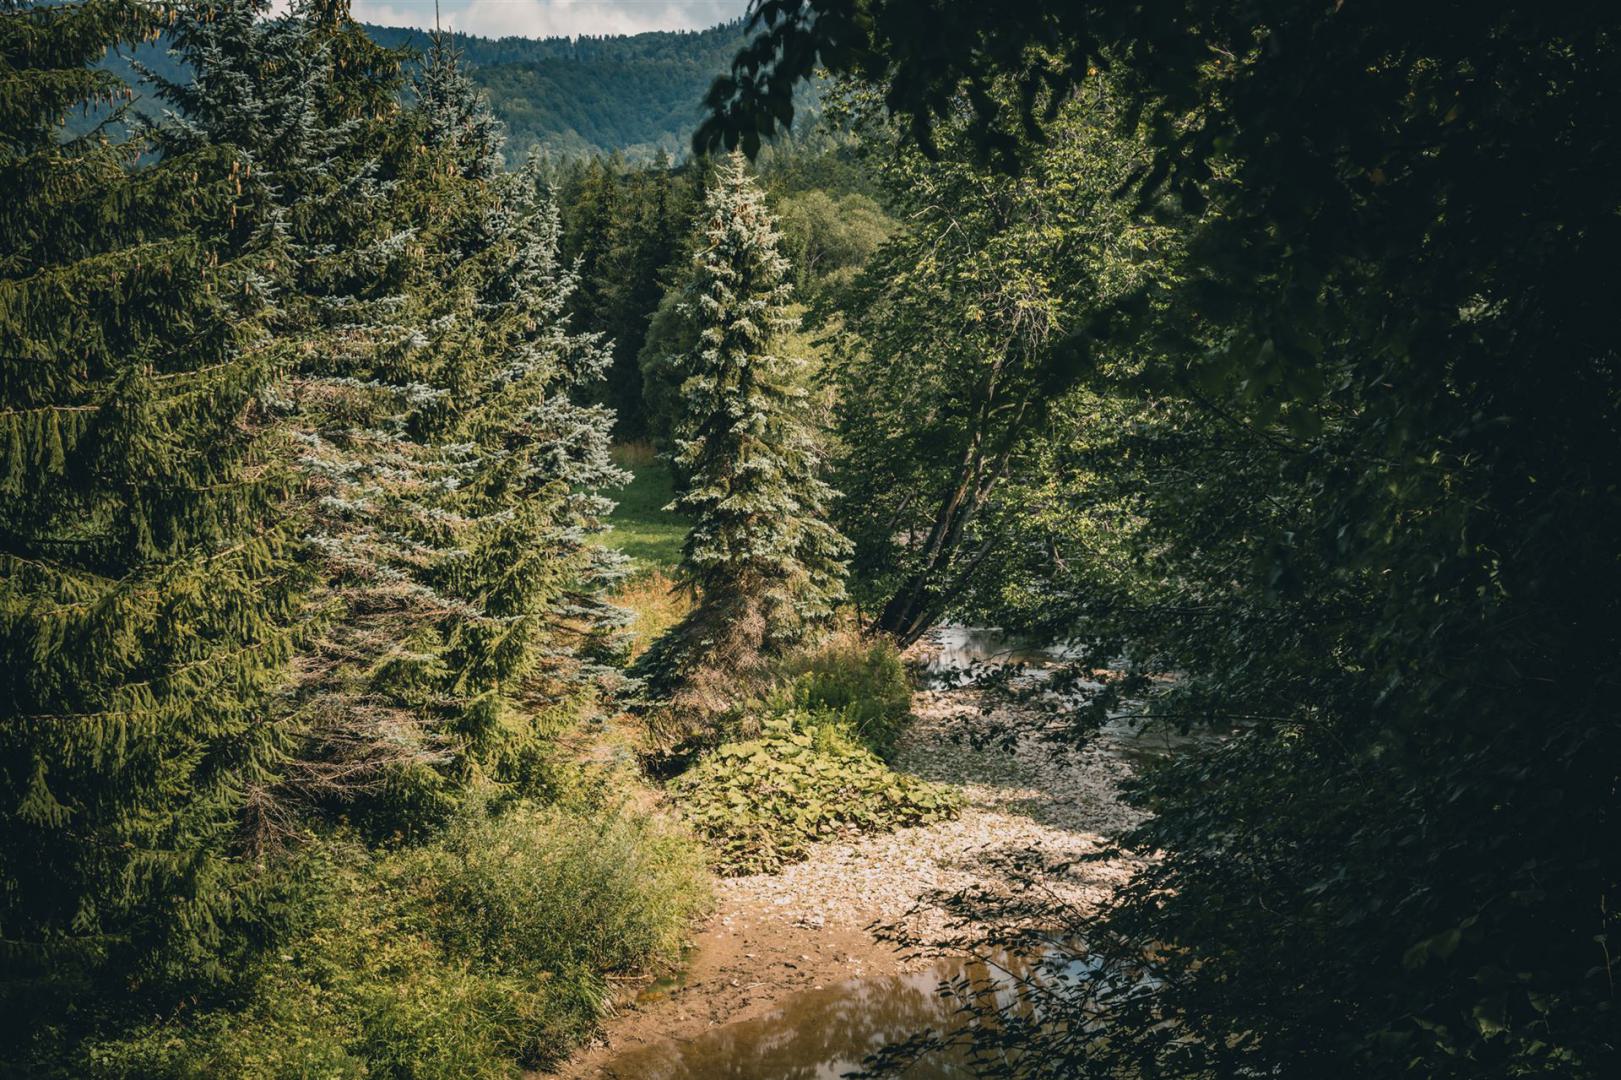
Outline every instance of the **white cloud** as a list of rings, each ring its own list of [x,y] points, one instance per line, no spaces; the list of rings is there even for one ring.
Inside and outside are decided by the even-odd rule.
[[[742,14],[748,0],[441,0],[440,19],[445,28],[491,37],[511,36],[538,37],[590,34],[632,34],[651,30],[702,29]],[[381,25],[432,28],[434,20],[433,0],[353,0],[352,11],[356,20]]]

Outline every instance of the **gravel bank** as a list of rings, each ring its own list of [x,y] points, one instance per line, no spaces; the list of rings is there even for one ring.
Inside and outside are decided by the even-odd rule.
[[[598,1043],[584,1049],[560,1069],[567,1080],[629,1080],[617,1063],[626,1052],[692,1037],[712,1027],[760,1017],[796,993],[866,976],[881,976],[928,965],[927,946],[960,933],[926,896],[965,889],[1010,886],[997,856],[1034,849],[1049,861],[1066,861],[1105,847],[1104,837],[1134,823],[1137,815],[1118,800],[1118,783],[1130,770],[1119,754],[1097,747],[1063,753],[1033,738],[1022,738],[1011,751],[995,746],[976,751],[964,738],[965,721],[979,717],[979,696],[969,689],[919,691],[913,701],[917,720],[902,738],[894,764],[898,769],[960,788],[966,804],[957,820],[814,847],[810,858],[778,873],[718,880],[715,911],[696,937],[689,967],[675,985],[650,987],[623,1003]],[[1044,884],[1059,897],[1077,906],[1095,903],[1129,875],[1129,864],[1104,861],[1079,865]],[[903,952],[874,934],[874,926],[898,923],[923,949]]]
[[[965,720],[978,715],[978,700],[971,690],[920,691],[913,702],[917,720],[898,746],[895,768],[957,787],[965,795],[964,811],[956,820],[818,846],[808,860],[775,873],[722,880],[718,888],[721,909],[749,909],[791,926],[856,930],[900,919],[908,933],[930,943],[949,935],[944,912],[926,904],[912,912],[927,895],[996,883],[998,855],[1034,849],[1050,861],[1069,860],[1101,849],[1105,836],[1133,824],[1137,814],[1119,802],[1117,784],[1130,767],[1104,748],[1065,753],[1031,738],[1022,738],[1011,752],[995,746],[976,751],[961,735]],[[1046,883],[1064,901],[1083,906],[1094,903],[1124,879],[1130,867],[1116,861],[1080,865]]]

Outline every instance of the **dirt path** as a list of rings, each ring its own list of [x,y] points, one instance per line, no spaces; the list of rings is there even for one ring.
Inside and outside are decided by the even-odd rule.
[[[697,935],[690,965],[678,983],[645,989],[608,1021],[603,1039],[577,1053],[559,1072],[566,1080],[618,1077],[612,1062],[621,1054],[664,1040],[686,1040],[716,1025],[758,1018],[790,995],[857,977],[890,974],[927,961],[908,958],[874,936],[872,926],[895,921],[910,911],[905,928],[927,942],[948,934],[947,918],[939,909],[919,902],[932,892],[998,884],[997,853],[1034,848],[1056,861],[1098,850],[1105,835],[1131,823],[1134,813],[1118,801],[1117,782],[1130,767],[1105,748],[1062,754],[1032,739],[1021,740],[1013,751],[974,748],[952,739],[978,704],[970,690],[919,691],[913,706],[918,718],[897,749],[896,768],[961,788],[966,808],[957,820],[820,846],[807,861],[774,873],[718,881],[716,910]],[[1130,867],[1108,862],[1085,864],[1046,885],[1071,903],[1089,906],[1124,879]]]

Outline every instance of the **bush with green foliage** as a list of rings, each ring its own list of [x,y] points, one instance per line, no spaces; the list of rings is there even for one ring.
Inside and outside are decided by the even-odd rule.
[[[493,818],[477,810],[466,812],[433,844],[369,859],[359,848],[318,850],[304,869],[305,931],[266,956],[252,973],[243,998],[227,1007],[174,1014],[88,1047],[76,1074],[96,1077],[241,1078],[396,1076],[402,1078],[511,1077],[523,1066],[552,1063],[591,1031],[610,1003],[603,973],[630,973],[676,963],[688,921],[708,900],[700,849],[666,822],[620,809],[588,810],[523,805]]]
[[[727,874],[770,872],[806,857],[810,843],[861,833],[871,833],[954,818],[962,805],[955,790],[893,771],[855,739],[837,713],[794,711],[764,719],[760,737],[721,745],[694,768],[676,778],[669,787],[688,820],[714,847],[716,869]]]
[[[782,715],[797,711],[820,718],[829,716],[871,751],[887,759],[911,717],[912,685],[898,649],[886,638],[863,638],[852,634],[836,636],[814,648],[789,656],[779,668],[784,682],[765,697],[768,714]]]

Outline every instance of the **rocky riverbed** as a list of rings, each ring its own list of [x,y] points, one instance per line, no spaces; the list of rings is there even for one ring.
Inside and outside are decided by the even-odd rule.
[[[1133,823],[1136,813],[1118,800],[1118,783],[1131,769],[1127,759],[1106,745],[1065,752],[1029,735],[1019,738],[1010,750],[997,745],[976,750],[963,736],[970,720],[980,715],[980,697],[971,689],[920,690],[913,702],[917,721],[902,738],[894,764],[898,769],[958,787],[966,797],[962,815],[951,821],[818,846],[807,860],[776,873],[719,880],[715,910],[696,938],[690,964],[679,980],[640,989],[609,1022],[603,1040],[577,1054],[561,1071],[566,1078],[630,1077],[616,1062],[661,1041],[689,1039],[715,1026],[759,1018],[791,995],[855,978],[890,975],[926,964],[929,960],[881,941],[877,927],[899,923],[910,938],[929,946],[961,932],[929,897],[969,888],[1012,888],[1002,857],[1017,852],[1037,852],[1048,862],[1067,862],[1105,847],[1106,837]],[[1118,859],[1075,864],[1041,883],[1062,901],[1084,907],[1094,904],[1126,878],[1132,868]]]

